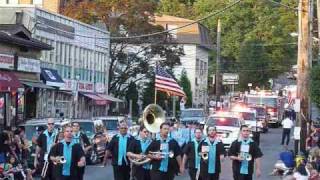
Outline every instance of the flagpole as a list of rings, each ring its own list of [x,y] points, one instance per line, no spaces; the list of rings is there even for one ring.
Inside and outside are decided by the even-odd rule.
[[[157,104],[157,89],[155,87],[154,100],[154,104]]]
[[[154,104],[157,104],[157,90],[155,86],[156,81],[157,67],[157,59],[155,62],[155,70],[154,83],[154,91],[155,89],[154,96]]]

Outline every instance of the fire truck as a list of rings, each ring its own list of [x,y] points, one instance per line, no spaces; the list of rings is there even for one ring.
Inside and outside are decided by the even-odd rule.
[[[274,127],[279,127],[281,123],[284,111],[285,98],[278,96],[276,93],[264,91],[258,91],[260,92],[256,92],[245,95],[244,102],[250,106],[262,106],[266,108],[266,111],[268,115],[269,116],[268,121],[269,126]]]

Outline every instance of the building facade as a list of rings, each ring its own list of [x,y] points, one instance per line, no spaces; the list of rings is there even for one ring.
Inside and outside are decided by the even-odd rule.
[[[176,30],[170,32],[171,43],[175,43],[183,46],[184,51],[184,55],[180,57],[181,62],[181,66],[176,67],[174,70],[175,76],[179,79],[181,75],[182,70],[187,71],[187,75],[191,83],[191,86],[193,107],[206,107],[208,99],[207,95],[208,79],[208,71],[209,53],[212,48],[212,43],[209,34],[209,30],[205,27],[199,23],[195,23],[195,24]],[[155,16],[155,25],[161,25],[164,29],[169,30],[177,28],[185,25],[191,23],[195,22],[192,20],[165,15],[160,16]]]
[[[72,118],[70,117],[82,118],[106,115],[109,103],[116,100],[108,96],[108,69],[110,40],[110,36],[109,32],[97,28],[80,22],[67,17],[44,10],[31,5],[6,5],[0,7],[0,11],[6,14],[5,16],[0,15],[0,23],[10,24],[14,20],[24,25],[32,32],[32,36],[37,39],[52,46],[54,50],[42,52],[40,59],[41,61],[41,70],[40,77],[46,85],[55,88],[44,90],[38,93],[37,110],[36,117],[63,117]]]
[[[40,63],[41,51],[53,49],[49,45],[42,42],[31,37],[31,33],[21,24],[0,24],[0,127],[10,126],[14,126],[23,122],[28,114],[35,114],[36,98],[36,94],[39,90],[39,86],[43,89],[53,89],[53,88],[44,84],[40,81]]]
[[[0,0],[0,5],[34,5],[40,8],[46,9],[48,11],[56,13],[61,13],[62,8],[63,9],[67,2],[67,0]]]

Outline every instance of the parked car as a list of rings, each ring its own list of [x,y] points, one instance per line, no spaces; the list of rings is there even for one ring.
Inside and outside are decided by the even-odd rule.
[[[190,109],[181,110],[180,121],[183,124],[188,124],[188,122],[195,122],[195,121],[199,123],[204,123],[206,120],[206,115],[203,109],[190,108]]]
[[[39,135],[37,130],[40,126],[44,128],[45,129],[47,128],[47,124],[48,118],[40,118],[38,119],[32,119],[25,122],[26,123],[19,124],[19,126],[21,126],[25,128],[26,137],[29,142],[30,145],[33,145],[30,147],[31,155],[30,153],[30,158],[28,158],[28,166],[33,166],[33,164],[35,156],[36,142],[37,138]],[[64,120],[60,118],[53,118],[54,120],[55,126],[58,130],[60,132],[62,128],[62,127],[66,124],[71,122],[68,120]],[[59,138],[63,138],[61,136],[61,134]]]

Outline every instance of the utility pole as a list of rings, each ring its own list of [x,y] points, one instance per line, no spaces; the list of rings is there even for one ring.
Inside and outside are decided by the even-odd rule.
[[[307,123],[309,119],[309,110],[310,106],[309,95],[309,71],[311,67],[311,52],[312,48],[311,27],[311,19],[312,15],[311,5],[312,0],[299,0],[299,26],[298,49],[298,57],[297,61],[298,66],[297,89],[297,96],[300,100],[300,112],[298,118],[297,125],[300,125],[301,129],[300,136],[300,151],[305,152],[306,139],[307,135]]]
[[[216,67],[216,77],[215,75],[216,81],[216,102],[219,101],[220,101],[221,91],[221,83],[220,66],[220,61],[221,63],[220,57],[221,51],[220,53],[221,49],[221,24],[220,19],[218,19],[217,30],[217,50]]]
[[[317,0],[317,18],[318,32],[318,39],[320,39],[320,0]],[[320,43],[318,40],[318,52],[317,63],[319,63],[320,61]]]

